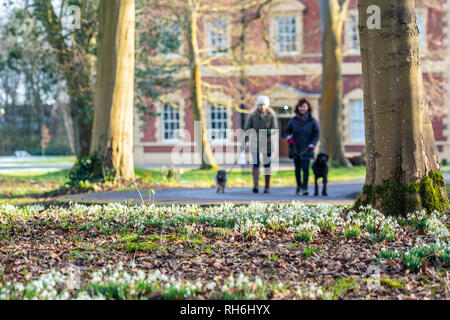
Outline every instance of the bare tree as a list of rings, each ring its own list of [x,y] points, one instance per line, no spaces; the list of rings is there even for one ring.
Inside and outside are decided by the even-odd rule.
[[[226,68],[221,68],[215,65],[215,61],[222,60],[224,56],[208,54],[209,47],[198,38],[200,25],[206,21],[205,16],[222,16],[231,17],[230,23],[241,23],[242,33],[246,31],[250,22],[261,17],[261,9],[272,1],[270,0],[232,0],[228,1],[222,0],[213,1],[209,0],[155,0],[149,1],[151,6],[163,14],[170,14],[179,26],[187,43],[187,51],[184,56],[189,76],[187,80],[190,92],[190,106],[193,112],[194,120],[201,123],[202,134],[198,138],[197,144],[203,151],[201,168],[218,168],[214,157],[207,133],[207,123],[204,110],[204,101],[211,101],[211,91],[223,89],[225,86],[205,82],[202,76],[201,69],[206,67],[220,74],[243,69],[243,64],[233,64]],[[236,42],[228,49],[233,53],[233,57],[243,57],[238,54],[244,35],[239,35]],[[243,88],[234,88],[229,85],[230,91],[236,91],[243,101],[245,97]],[[232,103],[236,109],[243,112],[249,112],[240,108],[240,104]],[[219,29],[215,32],[224,32]]]
[[[342,72],[341,68],[342,62],[341,44],[342,40],[342,31],[349,0],[319,0],[322,37],[322,108],[320,116],[321,132],[321,144],[320,149],[329,155],[331,161],[335,161],[341,165],[349,167],[351,165],[346,157],[344,152],[342,128],[342,101],[343,91]]]

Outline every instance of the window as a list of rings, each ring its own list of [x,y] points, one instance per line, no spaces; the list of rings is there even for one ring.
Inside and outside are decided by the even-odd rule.
[[[419,32],[419,37],[420,49],[422,52],[425,48],[425,27],[424,14],[420,13],[418,13],[417,16],[417,20]]]
[[[350,131],[349,129],[350,135],[350,142],[364,142],[365,140],[364,119],[364,115],[363,100],[359,99],[355,100],[350,100]]]
[[[360,54],[360,43],[359,34],[358,23],[359,25],[358,19],[358,15],[353,14],[349,16],[349,19],[347,23],[347,31],[348,35],[347,38],[348,44],[347,44],[349,52],[351,53]]]
[[[221,106],[216,107],[209,103],[209,118],[210,140],[213,141],[225,141],[227,138],[227,110],[225,107]]]
[[[162,112],[162,136],[164,142],[171,142],[179,140],[180,118],[178,109],[173,107],[169,104],[164,104]]]
[[[347,48],[350,53],[355,54],[360,54],[360,44],[358,24],[359,24],[358,18],[358,14],[350,14],[346,24],[347,26]],[[420,48],[422,52],[425,48],[425,38],[426,34],[425,21],[424,17],[425,13],[419,12],[417,15],[417,21],[419,30],[419,34]]]
[[[210,45],[210,55],[225,55],[227,52],[229,47],[228,22],[226,19],[215,19],[211,20],[209,33]]]
[[[289,17],[278,17],[276,20],[276,28],[277,50],[280,55],[286,54],[290,54],[297,53],[297,33],[296,35],[297,25],[296,27],[297,20],[295,16]]]
[[[276,1],[272,1],[273,3],[270,7],[269,11],[270,23],[270,42],[271,46],[278,56],[298,56],[302,54],[303,50],[303,14],[307,7],[300,0],[278,0]]]

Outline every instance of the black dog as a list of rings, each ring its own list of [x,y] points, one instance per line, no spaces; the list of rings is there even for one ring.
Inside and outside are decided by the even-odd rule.
[[[314,196],[318,196],[318,180],[319,178],[323,178],[323,187],[322,194],[323,196],[327,196],[327,184],[328,166],[327,164],[329,157],[327,154],[323,153],[319,153],[316,159],[313,164],[312,168],[315,176],[315,191]]]
[[[219,193],[220,190],[223,194],[224,193],[227,181],[227,172],[224,170],[219,170],[216,175],[215,179],[217,190],[216,192]]]

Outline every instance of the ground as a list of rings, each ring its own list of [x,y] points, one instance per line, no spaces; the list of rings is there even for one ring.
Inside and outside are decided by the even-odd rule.
[[[214,172],[186,169],[182,172],[166,169],[136,170],[139,184],[102,186],[101,190],[116,190],[111,193],[89,193],[59,196],[48,192],[59,188],[66,180],[66,169],[48,173],[19,172],[17,168],[0,176],[0,299],[104,298],[119,299],[182,299],[187,298],[236,299],[450,299],[450,275],[449,218],[443,214],[414,213],[405,218],[387,218],[371,208],[362,208],[355,212],[345,213],[345,208],[363,185],[364,168],[330,169],[330,198],[294,196],[292,170],[282,170],[274,177],[275,187],[270,195],[253,195],[248,188],[251,177],[249,169],[233,171],[230,176],[230,185],[225,194],[216,194],[213,185]],[[95,190],[96,185],[87,185],[85,191]],[[69,204],[68,200],[81,202],[85,204]],[[156,191],[146,195],[148,188]]]
[[[142,298],[200,298],[349,299],[450,299],[450,280],[449,273],[450,253],[448,245],[448,219],[443,216],[426,217],[417,215],[404,220],[386,219],[375,210],[366,209],[357,214],[344,215],[342,208],[323,205],[311,207],[298,203],[280,205],[253,203],[246,206],[223,205],[210,207],[192,206],[135,206],[112,204],[105,206],[39,207],[18,209],[10,206],[0,207],[2,213],[0,259],[1,270],[0,299],[17,298]]]

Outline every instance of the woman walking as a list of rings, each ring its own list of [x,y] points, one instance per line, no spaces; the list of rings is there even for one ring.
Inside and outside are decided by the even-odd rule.
[[[264,168],[265,184],[264,193],[270,193],[271,161],[271,155],[272,145],[271,141],[272,137],[272,130],[276,129],[276,123],[275,116],[270,108],[270,99],[266,96],[259,96],[256,103],[257,108],[254,112],[250,114],[248,121],[245,128],[245,131],[253,130],[257,138],[256,140],[250,138],[250,149],[252,153],[253,163],[252,176],[253,174],[253,182],[254,186],[252,190],[255,194],[259,192],[259,177],[261,162],[261,154],[263,155],[262,159]],[[264,136],[261,131],[265,131],[266,135]]]
[[[294,160],[296,181],[297,183],[296,194],[308,195],[308,184],[310,160],[314,159],[314,151],[319,139],[319,126],[317,120],[311,116],[311,111],[312,111],[310,102],[304,98],[299,100],[295,108],[295,116],[289,121],[287,129],[287,134],[286,138],[289,144],[289,157]],[[303,180],[301,179],[301,175],[303,175]]]

